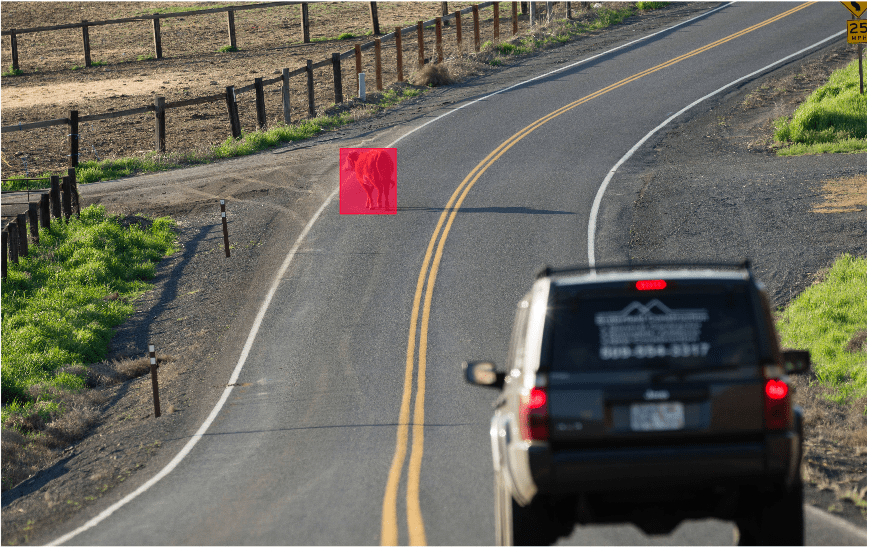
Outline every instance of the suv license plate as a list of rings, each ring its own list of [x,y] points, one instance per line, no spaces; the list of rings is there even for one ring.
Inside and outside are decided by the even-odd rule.
[[[635,431],[659,431],[683,429],[685,424],[684,413],[684,405],[680,402],[660,402],[658,403],[636,403],[631,405],[630,410],[630,421],[631,429]]]

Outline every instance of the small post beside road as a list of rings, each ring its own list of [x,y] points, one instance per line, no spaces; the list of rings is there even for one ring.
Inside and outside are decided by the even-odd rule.
[[[225,254],[226,257],[230,257],[230,249],[228,239],[228,229],[226,216],[225,201],[224,199],[220,199],[220,204],[222,223],[224,240]]]
[[[150,367],[152,382],[153,397],[155,413],[155,418],[159,418],[161,415],[159,398],[159,394],[157,374],[157,370],[158,366],[156,360],[155,349],[155,345],[149,345],[149,351]]]

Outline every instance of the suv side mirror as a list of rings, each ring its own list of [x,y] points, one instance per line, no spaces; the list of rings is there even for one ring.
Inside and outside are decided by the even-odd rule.
[[[786,350],[782,352],[783,363],[785,372],[789,374],[804,373],[809,371],[811,360],[809,351],[805,350]]]
[[[462,362],[462,367],[465,378],[468,383],[487,387],[502,388],[504,384],[505,373],[497,371],[494,363],[485,361]]]

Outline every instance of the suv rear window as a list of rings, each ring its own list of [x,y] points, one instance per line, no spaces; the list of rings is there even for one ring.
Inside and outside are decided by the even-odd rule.
[[[753,314],[746,287],[732,285],[725,289],[720,287],[703,290],[698,286],[686,291],[641,292],[586,290],[556,291],[547,314],[552,371],[582,371],[639,368],[757,365],[758,353]]]

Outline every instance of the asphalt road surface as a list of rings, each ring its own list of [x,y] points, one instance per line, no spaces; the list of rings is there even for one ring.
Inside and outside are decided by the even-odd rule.
[[[490,544],[495,542],[491,462],[488,429],[493,392],[465,385],[458,365],[463,359],[487,359],[504,364],[514,306],[542,264],[564,265],[617,260],[597,238],[595,199],[610,170],[650,131],[697,100],[805,48],[811,48],[843,30],[847,13],[836,1],[816,4],[768,3],[710,4],[708,14],[664,32],[623,42],[619,49],[553,64],[558,71],[496,94],[453,105],[407,128],[373,134],[345,145],[398,148],[398,213],[394,215],[338,215],[338,197],[333,193],[280,268],[261,312],[238,338],[237,367],[216,410],[173,462],[129,500],[111,507],[95,520],[74,519],[61,541],[72,544]],[[685,523],[669,536],[647,537],[632,526],[578,526],[564,544],[731,544],[734,539],[731,523],[711,520]],[[847,544],[866,541],[828,517],[807,510],[807,542]],[[623,197],[601,192],[597,207],[605,208]],[[328,174],[337,192],[338,157]]]

